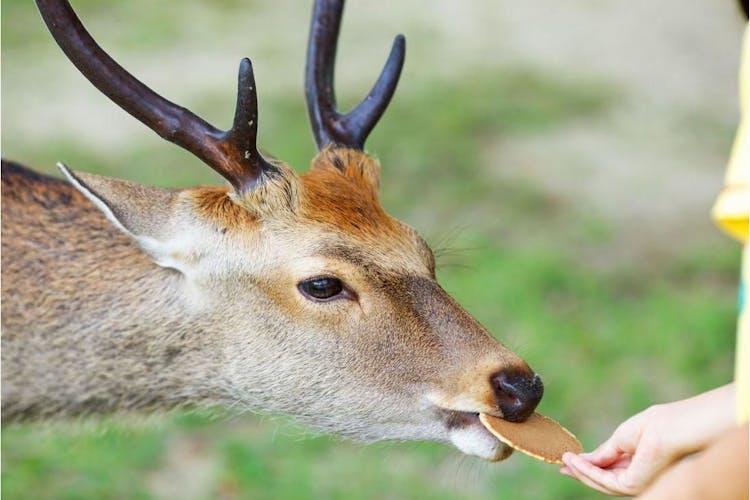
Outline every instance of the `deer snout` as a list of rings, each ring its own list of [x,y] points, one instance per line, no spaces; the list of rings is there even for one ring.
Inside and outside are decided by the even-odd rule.
[[[542,397],[544,389],[541,379],[537,374],[513,370],[502,370],[491,377],[491,384],[496,400],[505,420],[516,422],[521,422],[527,419],[535,409]]]

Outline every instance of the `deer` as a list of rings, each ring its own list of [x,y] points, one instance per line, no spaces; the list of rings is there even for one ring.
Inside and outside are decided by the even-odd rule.
[[[41,16],[64,54],[101,93],[163,138],[183,148],[221,175],[227,184],[179,189],[159,188],[74,170],[58,163],[65,180],[47,176],[10,161],[2,162],[2,420],[4,424],[164,411],[180,408],[220,407],[285,414],[317,429],[366,442],[378,440],[428,440],[451,444],[464,453],[492,461],[504,460],[513,450],[486,431],[477,417],[481,412],[518,423],[528,418],[543,396],[543,383],[527,362],[497,340],[438,284],[433,251],[415,229],[387,214],[379,201],[380,162],[364,150],[365,141],[393,97],[405,58],[405,38],[398,34],[382,71],[369,94],[347,114],[337,110],[332,77],[344,0],[314,1],[305,70],[305,95],[317,152],[307,172],[300,175],[287,164],[260,152],[256,144],[259,115],[252,62],[246,58],[240,62],[235,113],[231,129],[224,131],[152,91],[113,60],[88,33],[67,0],[36,0]]]

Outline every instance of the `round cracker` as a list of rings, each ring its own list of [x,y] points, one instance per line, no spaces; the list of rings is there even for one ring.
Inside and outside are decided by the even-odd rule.
[[[482,413],[478,416],[482,424],[499,440],[515,449],[532,457],[549,463],[562,464],[562,456],[565,452],[582,453],[583,449],[579,440],[570,432],[555,421],[538,413],[533,413],[526,421],[518,423],[511,422]]]

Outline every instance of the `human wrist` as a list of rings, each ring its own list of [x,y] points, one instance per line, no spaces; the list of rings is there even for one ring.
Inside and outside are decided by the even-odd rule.
[[[651,418],[656,423],[664,451],[675,458],[679,458],[694,453],[703,449],[733,425],[734,393],[733,383],[693,397],[669,403],[656,405],[650,408]]]

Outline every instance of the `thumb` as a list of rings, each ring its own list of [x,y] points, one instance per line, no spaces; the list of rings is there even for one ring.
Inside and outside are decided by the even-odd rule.
[[[633,455],[630,465],[624,472],[621,479],[623,485],[630,488],[645,487],[651,480],[671,463],[670,457],[660,451],[659,447],[651,439],[645,438],[637,450]]]
[[[640,439],[640,432],[627,422],[617,428],[614,433],[610,437],[591,452],[582,454],[582,457],[591,463],[601,468],[605,468],[613,464],[624,454],[634,454]]]

